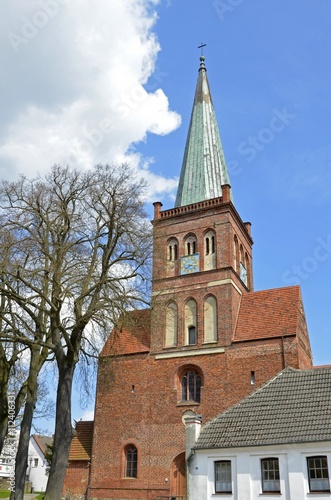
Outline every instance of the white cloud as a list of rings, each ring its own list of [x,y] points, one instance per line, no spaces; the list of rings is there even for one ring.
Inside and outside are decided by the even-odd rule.
[[[86,410],[79,419],[80,420],[86,421],[90,421],[94,420],[94,410]]]
[[[169,101],[160,87],[149,93],[143,86],[153,74],[158,52],[160,48],[153,30],[157,18],[155,10],[156,0],[100,0],[93,2],[86,0],[4,0],[3,12],[0,26],[5,42],[0,49],[0,54],[7,68],[0,90],[6,96],[0,128],[0,177],[11,179],[20,172],[28,176],[43,172],[55,163],[69,163],[80,168],[88,167],[96,163],[119,161],[124,158],[132,159],[132,151],[128,154],[129,147],[145,139],[148,133],[163,135],[175,130],[180,124],[180,116],[169,109]],[[145,162],[145,173],[152,188],[161,189],[162,183],[158,177],[147,171]],[[163,186],[166,191],[173,189],[174,182],[167,179]],[[136,166],[145,160],[133,152]],[[156,82],[161,87],[163,78],[157,77]]]

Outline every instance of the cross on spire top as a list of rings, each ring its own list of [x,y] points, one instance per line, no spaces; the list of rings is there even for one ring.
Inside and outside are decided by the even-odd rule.
[[[202,42],[201,43],[198,47],[198,49],[201,49],[201,56],[203,56],[203,48],[208,44],[206,44]]]

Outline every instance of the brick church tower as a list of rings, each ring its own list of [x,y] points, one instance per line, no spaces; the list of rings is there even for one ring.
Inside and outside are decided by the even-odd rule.
[[[253,292],[251,223],[243,222],[235,208],[205,68],[204,57],[201,56],[197,85],[175,207],[164,211],[160,202],[154,203],[154,243],[152,305],[150,309],[131,312],[119,332],[112,332],[100,355],[89,492],[89,498],[126,499],[150,499],[167,498],[186,499],[185,467],[185,440],[184,417],[198,415],[206,422],[253,391],[287,366],[304,369],[312,367],[311,352],[299,286]]]

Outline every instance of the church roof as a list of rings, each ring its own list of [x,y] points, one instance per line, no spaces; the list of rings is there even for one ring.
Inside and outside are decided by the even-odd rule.
[[[109,356],[149,352],[150,346],[150,309],[129,311],[122,322],[117,328],[113,330],[99,356]]]
[[[314,442],[331,440],[331,367],[319,367],[309,370],[298,370],[291,368],[286,368],[270,381],[234,406],[227,410],[205,425],[202,430],[195,446],[196,449],[224,448],[235,447]]]
[[[92,451],[93,431],[94,425],[94,421],[77,421],[75,428],[75,434],[72,440],[70,448],[69,456],[69,460],[90,460]]]
[[[299,311],[302,306],[301,292],[299,286],[293,286],[281,288],[271,289],[247,293],[242,296],[236,328],[233,341],[241,341],[276,337],[296,334],[298,329]]]
[[[215,113],[206,72],[204,60],[204,56],[200,56],[200,64],[199,73],[187,139],[176,200],[175,207],[179,207],[222,196],[221,187],[224,184],[230,184]]]

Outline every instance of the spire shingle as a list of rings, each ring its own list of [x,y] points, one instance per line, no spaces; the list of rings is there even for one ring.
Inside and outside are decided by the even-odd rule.
[[[194,101],[181,172],[175,206],[178,207],[222,196],[221,186],[224,184],[230,184],[216,118],[208,82],[204,60],[204,56],[201,56],[199,72]]]

